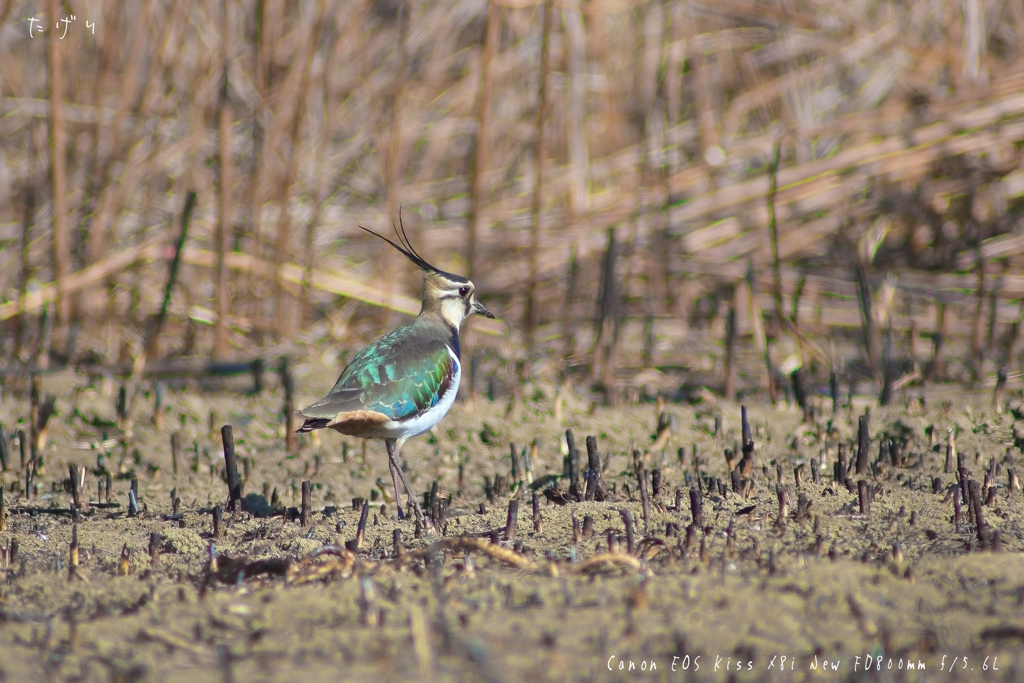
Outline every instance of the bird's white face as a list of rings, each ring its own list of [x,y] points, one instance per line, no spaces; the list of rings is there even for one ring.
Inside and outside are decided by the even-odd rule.
[[[466,299],[455,292],[447,293],[441,297],[441,315],[449,324],[456,328],[460,326],[462,321],[472,313],[472,307],[467,305]]]

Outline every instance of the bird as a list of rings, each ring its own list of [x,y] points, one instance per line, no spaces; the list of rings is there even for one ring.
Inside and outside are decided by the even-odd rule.
[[[494,320],[495,315],[476,299],[475,286],[468,278],[442,270],[430,264],[414,249],[404,229],[393,226],[399,243],[363,226],[357,227],[385,241],[423,271],[421,311],[413,321],[386,334],[359,351],[345,368],[327,395],[295,413],[304,421],[296,432],[302,433],[328,428],[345,435],[368,439],[384,439],[399,517],[404,519],[399,481],[404,485],[417,521],[423,520],[417,497],[400,466],[399,454],[408,440],[431,429],[447,414],[455,399],[462,375],[459,328],[464,320],[475,313]]]

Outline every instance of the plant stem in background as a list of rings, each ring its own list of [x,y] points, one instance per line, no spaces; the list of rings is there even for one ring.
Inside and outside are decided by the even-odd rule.
[[[732,401],[736,399],[737,371],[736,361],[737,349],[737,314],[735,291],[728,311],[726,325],[726,352],[724,394],[727,400]]]
[[[607,375],[603,367],[610,359],[610,353],[606,353],[605,349],[611,347],[618,319],[620,298],[619,283],[616,273],[619,251],[615,227],[610,227],[607,232],[607,240],[597,321],[595,327],[595,339],[592,351],[591,376],[595,381]]]
[[[467,246],[468,278],[472,280],[478,268],[477,259],[477,242],[485,189],[484,177],[488,164],[488,145],[490,133],[491,107],[493,96],[493,75],[491,65],[497,52],[500,36],[501,8],[495,0],[488,0],[487,19],[484,41],[481,51],[480,74],[480,87],[476,105],[477,109],[477,127],[474,150],[470,168],[470,211],[468,221]]]
[[[324,159],[329,141],[330,131],[328,114],[329,92],[329,69],[325,69],[321,87],[321,105],[319,139],[315,155],[315,175],[313,193],[313,213],[307,226],[304,247],[304,270],[300,316],[300,326],[304,329],[313,322],[311,314],[312,279],[315,262],[315,244],[317,228],[320,223],[324,201],[323,191],[324,181]]]
[[[940,381],[945,379],[945,358],[943,354],[946,328],[946,304],[942,302],[937,303],[936,321],[932,336],[933,340],[933,356],[931,368],[929,374],[929,379],[935,381]]]
[[[567,131],[571,174],[568,195],[570,213],[574,215],[586,214],[590,209],[590,203],[588,179],[589,158],[586,135],[586,40],[579,0],[567,0],[563,7],[567,56],[568,96],[569,94]]]
[[[777,176],[781,150],[782,137],[779,137],[775,142],[772,159],[769,168],[769,187],[767,197],[769,235],[773,261],[773,294],[775,309],[776,322],[781,330],[783,319],[782,289],[775,206],[775,199],[777,188]]]
[[[52,238],[54,278],[57,283],[58,295],[56,303],[58,334],[62,339],[66,334],[70,319],[70,299],[63,291],[63,279],[69,272],[69,247],[67,190],[66,186],[65,127],[63,108],[63,68],[59,34],[56,23],[61,15],[61,2],[57,0],[48,0],[49,22],[55,26],[49,29],[50,141],[50,174],[53,209],[53,234]]]
[[[100,151],[102,146],[110,143],[111,126],[104,126],[100,116],[96,116],[91,134],[91,169],[88,175],[86,191],[87,206],[83,212],[80,228],[81,242],[86,252],[85,257],[89,265],[99,258],[94,251],[101,240],[94,239],[90,240],[91,225],[108,167]],[[99,112],[104,104],[104,99],[112,89],[111,81],[117,75],[113,69],[115,55],[122,39],[120,28],[122,3],[116,3],[107,9],[103,17],[104,25],[110,27],[102,38],[97,68],[97,81],[93,94],[93,106]],[[89,306],[87,302],[84,310],[88,311]]]
[[[322,26],[325,0],[318,0],[316,14],[310,29],[304,63],[298,87],[297,99],[293,113],[291,133],[291,145],[285,178],[282,183],[279,204],[281,210],[275,253],[275,281],[276,285],[275,308],[275,333],[278,339],[283,338],[289,326],[287,315],[286,300],[288,296],[284,284],[283,267],[287,259],[291,224],[290,193],[297,171],[297,167],[300,154],[302,124],[305,117],[313,58],[318,48],[320,31]]]
[[[220,213],[216,239],[217,256],[216,273],[216,310],[215,353],[216,357],[223,357],[228,352],[227,322],[229,298],[228,285],[228,271],[225,259],[228,246],[228,237],[231,232],[232,205],[231,200],[232,179],[231,134],[233,114],[230,99],[230,88],[229,71],[233,52],[234,28],[231,12],[232,0],[222,0],[223,13],[222,62],[223,71],[220,98],[219,126],[220,196]]]
[[[977,289],[975,295],[975,306],[972,321],[970,344],[970,360],[969,364],[972,382],[978,382],[982,377],[984,358],[983,333],[983,311],[987,298],[986,263],[979,247],[977,259]]]
[[[268,5],[275,0],[256,0],[255,36],[253,46],[256,100],[251,113],[252,156],[253,164],[249,198],[251,254],[258,263],[262,256],[262,227],[263,197],[262,192],[265,165],[263,157],[265,137],[266,132],[261,119],[268,99],[268,81],[269,61],[272,44],[270,30],[277,30],[268,28]],[[247,286],[249,298],[249,316],[255,328],[262,319],[262,302],[260,278],[254,270],[249,272],[247,279]]]
[[[387,217],[390,221],[400,222],[402,168],[401,159],[402,136],[401,121],[408,58],[407,51],[407,43],[412,10],[411,5],[412,0],[404,0],[400,6],[398,20],[397,64],[394,83],[389,144],[387,152],[386,181]],[[385,249],[383,259],[383,283],[386,301],[391,301],[394,289],[394,262],[392,250]],[[381,309],[381,327],[385,330],[389,327],[392,316],[390,310],[386,307]]]
[[[873,377],[878,378],[880,369],[878,338],[872,307],[872,299],[871,288],[868,275],[867,257],[858,250],[855,274],[858,289],[862,321],[864,342],[868,363]]]
[[[27,328],[23,303],[27,289],[29,277],[29,250],[31,239],[31,229],[34,217],[36,197],[34,182],[26,183],[23,190],[23,204],[22,241],[20,253],[20,266],[18,290],[19,307],[15,323],[15,342],[14,359],[21,359],[23,348],[25,332]],[[29,154],[30,164],[34,167],[35,154]]]
[[[575,338],[572,329],[572,310],[577,274],[577,261],[576,256],[577,246],[575,242],[571,245],[566,276],[566,286],[561,319],[561,332],[563,345],[561,371],[563,381],[567,373],[569,361],[574,352]]]
[[[159,352],[159,337],[169,309],[171,298],[181,261],[182,253],[187,237],[191,217],[197,201],[197,194],[194,190],[190,190],[186,197],[182,213],[181,227],[174,254],[171,264],[161,306],[147,341],[145,353],[140,355],[156,356]]]
[[[542,172],[544,148],[544,126],[547,114],[547,90],[546,85],[550,70],[551,0],[545,0],[542,9],[543,14],[539,81],[538,86],[538,102],[535,129],[533,194],[531,205],[531,218],[529,264],[529,273],[526,291],[526,300],[524,316],[524,326],[526,338],[527,355],[531,356],[534,348],[538,314],[536,301],[537,277],[537,263],[539,247],[540,216],[542,208]]]

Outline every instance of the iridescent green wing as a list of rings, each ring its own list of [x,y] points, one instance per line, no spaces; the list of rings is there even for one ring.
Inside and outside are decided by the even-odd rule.
[[[450,389],[456,370],[456,363],[445,342],[439,339],[423,340],[409,334],[409,328],[401,328],[363,349],[350,363],[327,396],[302,411],[307,418],[333,418],[340,413],[359,410],[369,410],[379,412],[397,421],[414,418],[435,405],[443,394]]]

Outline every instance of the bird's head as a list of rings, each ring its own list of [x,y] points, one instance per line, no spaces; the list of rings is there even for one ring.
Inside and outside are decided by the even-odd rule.
[[[435,311],[454,328],[458,328],[463,320],[476,313],[489,318],[495,317],[484,305],[475,298],[475,288],[472,282],[464,277],[444,272],[425,271],[423,288],[423,311]]]
[[[386,237],[364,227],[358,226],[364,230],[384,240],[424,271],[421,315],[428,313],[437,314],[455,329],[459,328],[463,320],[476,313],[492,319],[496,317],[484,305],[475,298],[475,287],[471,281],[465,277],[444,271],[432,265],[416,252],[406,234],[403,226],[395,230],[401,244],[395,242]]]

